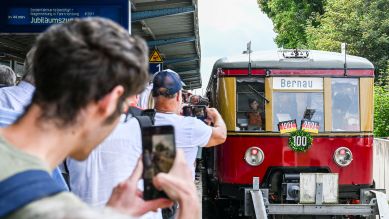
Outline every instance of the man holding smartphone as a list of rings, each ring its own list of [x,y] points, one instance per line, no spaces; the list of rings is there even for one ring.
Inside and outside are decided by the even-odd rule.
[[[188,165],[191,170],[193,179],[195,175],[195,161],[198,149],[198,147],[210,147],[225,143],[227,131],[225,123],[218,111],[214,108],[206,108],[207,121],[213,123],[213,127],[207,125],[202,121],[193,117],[189,117],[181,116],[180,114],[182,103],[182,81],[177,73],[169,69],[156,73],[154,76],[152,94],[155,100],[155,108],[157,112],[155,116],[155,125],[172,125],[175,129],[176,147],[183,149]]]
[[[142,39],[131,37],[126,30],[109,20],[100,18],[87,18],[85,19],[76,19],[68,23],[52,26],[38,37],[35,44],[36,48],[33,61],[33,71],[36,87],[31,103],[21,117],[12,125],[6,128],[0,129],[0,194],[14,194],[18,199],[14,200],[13,196],[0,195],[0,202],[9,207],[10,211],[4,211],[3,204],[0,210],[0,217],[12,218],[34,218],[51,219],[74,218],[127,218],[136,217],[146,212],[171,205],[172,201],[165,199],[144,201],[136,187],[142,173],[142,163],[139,162],[132,175],[114,189],[106,207],[99,209],[90,208],[73,194],[56,189],[49,175],[50,171],[57,166],[68,156],[78,160],[84,160],[91,152],[118,124],[120,113],[128,107],[124,99],[140,92],[145,86],[148,76],[148,57],[147,46]],[[161,173],[154,178],[155,186],[165,192],[171,199],[177,201],[182,207],[178,218],[199,218],[199,203],[194,185],[191,181],[189,171],[181,167],[185,162],[178,150],[175,162],[169,174]],[[35,183],[24,182],[27,178]],[[55,189],[47,191],[47,187]],[[15,187],[15,183],[22,188]]]

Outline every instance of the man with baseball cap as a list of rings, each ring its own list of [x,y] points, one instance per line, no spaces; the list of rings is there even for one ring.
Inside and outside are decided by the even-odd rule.
[[[173,125],[175,129],[176,147],[184,150],[185,157],[192,172],[192,176],[194,180],[195,161],[198,149],[198,147],[209,147],[218,145],[224,143],[226,136],[226,126],[221,116],[217,110],[213,108],[206,108],[208,120],[213,123],[213,127],[207,125],[202,121],[193,117],[186,117],[180,115],[182,100],[182,95],[181,95],[183,83],[177,73],[169,69],[156,73],[154,76],[152,94],[155,100],[155,108],[157,112],[155,118],[155,125]]]

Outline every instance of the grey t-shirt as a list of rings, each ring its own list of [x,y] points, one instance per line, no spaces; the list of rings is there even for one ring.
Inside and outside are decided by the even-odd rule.
[[[130,219],[133,217],[121,214],[108,207],[95,209],[90,207],[73,194],[69,192],[61,192],[61,193],[35,201],[18,210],[7,217],[7,219],[57,219],[100,218],[119,219],[123,218]],[[28,154],[14,147],[8,143],[0,136],[0,181],[20,172],[28,170],[42,170],[50,172],[49,167],[41,160],[37,157]]]

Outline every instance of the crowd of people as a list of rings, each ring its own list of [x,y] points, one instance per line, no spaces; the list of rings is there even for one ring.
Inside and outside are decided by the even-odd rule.
[[[16,76],[9,67],[0,66],[0,142],[0,203],[8,203],[0,212],[0,218],[130,218],[200,218],[200,205],[194,183],[195,160],[199,147],[212,147],[223,143],[226,138],[226,126],[219,112],[213,108],[206,108],[207,123],[195,118],[181,115],[183,102],[200,103],[202,97],[189,97],[178,74],[171,70],[164,70],[150,77],[148,70],[148,49],[144,40],[130,35],[126,30],[109,20],[101,18],[86,18],[52,26],[40,34],[25,60],[25,73],[21,81],[16,85]],[[167,194],[168,198],[162,198],[146,201],[142,197],[142,133],[140,124],[135,116],[144,110],[152,108],[156,111],[153,120],[155,126],[170,125],[174,127],[177,152],[172,169],[167,173],[159,173],[153,179],[154,186]],[[66,184],[63,175],[67,176]]]

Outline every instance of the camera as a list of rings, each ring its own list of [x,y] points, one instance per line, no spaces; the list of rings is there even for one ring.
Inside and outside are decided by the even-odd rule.
[[[184,106],[183,109],[183,114],[184,116],[188,116],[195,117],[203,121],[207,118],[206,106],[204,105],[190,105],[188,106]]]

